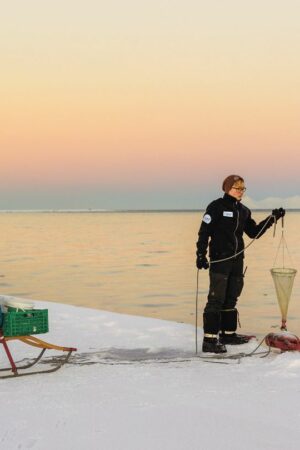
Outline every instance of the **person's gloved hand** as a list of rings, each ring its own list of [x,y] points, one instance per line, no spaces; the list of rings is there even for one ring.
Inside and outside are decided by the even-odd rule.
[[[274,216],[276,220],[276,221],[280,219],[282,217],[284,217],[285,213],[285,208],[284,210],[281,206],[279,209],[273,209],[272,212],[272,216]]]
[[[209,268],[209,263],[205,255],[198,254],[200,255],[197,255],[196,265],[199,270],[201,269],[205,269],[205,270]]]

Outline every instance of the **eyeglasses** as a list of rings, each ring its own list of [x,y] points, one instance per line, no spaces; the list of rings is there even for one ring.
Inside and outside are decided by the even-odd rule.
[[[246,187],[242,188],[238,188],[233,186],[232,189],[234,189],[240,192],[245,192],[246,191]]]

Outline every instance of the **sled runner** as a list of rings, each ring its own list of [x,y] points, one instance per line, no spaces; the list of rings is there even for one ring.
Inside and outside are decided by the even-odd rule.
[[[1,368],[0,371],[0,378],[10,378],[18,376],[24,376],[37,374],[50,373],[54,372],[61,368],[69,359],[73,351],[78,350],[75,348],[58,346],[47,342],[30,335],[26,336],[6,337],[2,335],[2,330],[0,330],[0,342],[3,346],[11,367]],[[40,348],[41,350],[37,357],[22,365],[16,364],[8,346],[8,342],[13,340],[18,340],[23,343],[31,346]],[[54,366],[47,369],[27,372],[23,370],[31,368],[39,362],[47,350],[52,350],[50,349],[61,351],[67,353],[62,357],[57,357],[50,361],[50,365],[54,364]]]
[[[9,306],[7,311],[3,314],[2,325],[0,322],[0,344],[2,344],[10,365],[10,367],[0,368],[0,379],[54,372],[61,368],[69,359],[72,353],[77,350],[77,348],[60,346],[44,341],[31,334],[40,334],[48,332],[48,310],[26,309],[25,304],[21,304],[23,309],[16,307]],[[9,348],[8,342],[17,341],[40,349],[40,353],[36,357],[25,362],[16,363]],[[36,365],[42,358],[47,350],[54,350],[63,352],[63,356],[56,356],[47,362],[50,367],[42,370],[40,369],[33,371],[26,370]]]

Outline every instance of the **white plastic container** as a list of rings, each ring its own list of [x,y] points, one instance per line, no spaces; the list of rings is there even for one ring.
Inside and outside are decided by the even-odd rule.
[[[6,299],[3,303],[2,308],[3,312],[11,311],[15,311],[16,312],[29,310],[34,309],[34,303],[29,301],[26,301],[22,299],[14,298],[10,298],[12,299]]]

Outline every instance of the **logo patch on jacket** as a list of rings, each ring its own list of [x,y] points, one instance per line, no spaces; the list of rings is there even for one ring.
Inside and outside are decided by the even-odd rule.
[[[233,217],[233,212],[231,211],[224,211],[223,214],[224,217]]]
[[[203,222],[206,222],[204,223],[209,224],[211,221],[211,216],[209,214],[205,214],[203,218]]]

